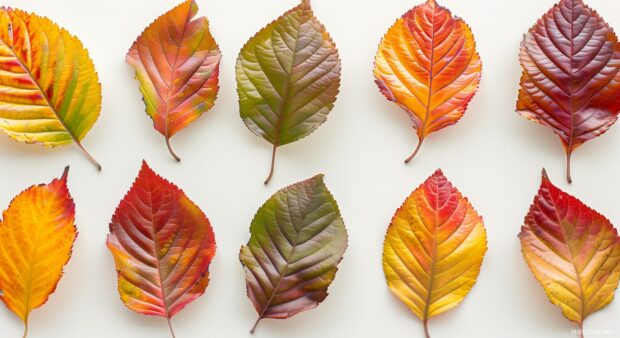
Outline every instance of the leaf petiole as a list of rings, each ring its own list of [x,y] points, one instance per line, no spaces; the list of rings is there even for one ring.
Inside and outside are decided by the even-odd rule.
[[[415,159],[414,158],[418,153],[421,148],[424,139],[422,138],[420,138],[418,143],[417,146],[412,154],[405,160],[405,164],[408,164],[411,160]]]
[[[167,319],[166,317],[167,321],[167,322],[172,338],[176,338],[171,322],[170,318],[168,316]]]
[[[273,147],[271,160],[270,171],[268,176],[264,182],[265,186],[266,185],[269,183],[273,176],[274,172],[276,155],[277,145],[274,145]]]

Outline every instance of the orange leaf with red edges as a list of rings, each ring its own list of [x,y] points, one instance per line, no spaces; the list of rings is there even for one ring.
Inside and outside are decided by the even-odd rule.
[[[0,224],[0,298],[10,310],[20,317],[25,323],[25,338],[28,331],[28,322],[31,311],[45,304],[50,296],[55,290],[63,273],[63,269],[70,258],[77,231],[74,224],[75,206],[67,187],[68,167],[60,179],[54,179],[51,183],[32,186],[14,198],[7,210],[3,212],[3,219]]]
[[[126,61],[136,70],[136,77],[140,83],[140,90],[143,95],[147,113],[153,121],[155,129],[165,137],[168,148],[172,156],[180,162],[180,159],[171,148],[170,141],[171,137],[194,121],[213,106],[219,89],[219,67],[221,56],[218,46],[209,30],[209,23],[206,17],[194,18],[199,10],[195,0],[187,0],[159,18],[146,28],[128,52]]]
[[[415,7],[403,15],[388,31],[381,42],[375,60],[374,75],[380,90],[387,99],[396,103],[409,115],[417,132],[419,141],[416,150],[405,162],[409,162],[418,152],[425,138],[432,133],[454,124],[463,116],[470,101],[477,91],[481,76],[482,64],[476,49],[473,35],[468,25],[462,20],[453,16],[449,10],[439,5],[433,0],[429,0],[425,3]]]
[[[203,294],[209,282],[209,266],[216,249],[214,234],[209,221],[203,212],[176,186],[155,173],[144,161],[139,174],[130,190],[120,203],[111,221],[107,245],[114,257],[118,278],[118,290],[123,301],[129,309],[142,314],[166,317],[173,336],[170,319],[188,304]]]

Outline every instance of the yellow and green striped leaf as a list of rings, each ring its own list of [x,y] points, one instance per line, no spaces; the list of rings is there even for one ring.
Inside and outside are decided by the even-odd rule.
[[[92,60],[80,40],[50,20],[34,14],[8,8],[0,8],[0,129],[4,130],[10,137],[20,142],[37,143],[47,146],[59,146],[74,142],[97,167],[102,168],[93,157],[86,151],[81,142],[99,117],[101,106],[101,87]]]

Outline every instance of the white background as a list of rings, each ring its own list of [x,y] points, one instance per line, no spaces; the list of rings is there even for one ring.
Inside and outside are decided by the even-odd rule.
[[[1,3],[46,15],[79,37],[91,52],[103,86],[103,108],[100,119],[83,143],[104,166],[99,174],[74,145],[52,150],[0,137],[0,208],[4,209],[15,195],[31,184],[47,182],[60,175],[64,166],[71,165],[69,186],[76,203],[79,233],[73,256],[58,287],[47,304],[31,313],[31,338],[169,338],[165,319],[140,315],[127,310],[118,297],[113,260],[105,246],[109,218],[137,175],[143,157],[152,168],[181,187],[205,212],[214,226],[218,248],[211,269],[211,283],[205,294],[172,319],[178,338],[245,338],[257,315],[245,294],[244,274],[238,259],[238,250],[249,238],[249,224],[257,208],[277,189],[323,171],[327,184],[338,201],[350,235],[350,245],[326,301],[317,308],[286,320],[264,320],[256,332],[256,338],[423,337],[421,322],[387,290],[381,263],[383,237],[392,214],[408,195],[439,166],[484,218],[490,245],[477,284],[460,306],[431,320],[430,327],[433,337],[571,337],[576,326],[562,316],[559,309],[551,304],[522,259],[517,234],[539,184],[541,167],[546,167],[553,181],[620,225],[617,192],[620,188],[620,127],[614,126],[607,134],[583,146],[573,155],[574,182],[570,187],[564,181],[564,153],[560,142],[550,130],[519,117],[514,111],[520,73],[518,51],[522,36],[556,0],[444,0],[440,2],[471,24],[484,65],[482,85],[461,123],[428,137],[418,158],[408,166],[402,163],[416,145],[416,137],[406,114],[379,94],[372,77],[373,58],[381,37],[397,18],[420,1],[402,0],[312,0],[317,17],[325,24],[340,50],[343,68],[341,93],[328,121],[309,137],[280,149],[275,177],[267,188],[262,185],[268,169],[271,145],[250,133],[239,118],[234,71],[235,60],[242,45],[264,25],[298,3],[294,0],[198,0],[201,15],[209,16],[212,32],[222,50],[221,90],[214,108],[171,140],[182,161],[179,165],[168,155],[163,137],[152,128],[130,67],[123,61],[132,42],[151,21],[176,5],[178,0],[5,0]],[[585,329],[606,330],[607,336],[620,337],[620,300],[586,319]],[[0,338],[22,337],[22,324],[16,316],[0,305]],[[620,29],[620,13],[618,0],[587,0],[613,26]]]

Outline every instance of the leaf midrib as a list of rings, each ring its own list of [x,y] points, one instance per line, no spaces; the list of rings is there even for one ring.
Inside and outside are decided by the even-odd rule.
[[[165,105],[164,110],[164,128],[166,140],[170,138],[169,131],[169,104],[173,87],[171,86],[174,82],[175,77],[177,69],[177,65],[180,54],[181,49],[181,45],[177,45],[177,50],[173,64],[171,70],[170,76],[168,82],[169,86],[165,101],[164,102]],[[192,10],[192,8],[190,4],[186,17],[185,22],[181,36],[181,44],[183,43],[187,30],[187,26],[189,25],[191,18],[190,14]]]
[[[430,116],[429,116],[431,111],[430,107],[433,95],[434,70],[435,62],[435,8],[436,4],[432,7],[433,13],[431,20],[431,24],[432,28],[431,33],[431,54],[429,62],[429,89],[427,97],[427,103],[425,106],[425,116],[422,127],[420,133],[420,138],[421,140],[425,138],[425,134]]]
[[[437,187],[437,195],[435,196],[434,215],[433,241],[433,245],[431,265],[431,270],[429,274],[429,280],[427,296],[425,304],[424,315],[424,322],[426,323],[429,318],[429,313],[432,297],[432,293],[433,289],[436,270],[437,257],[438,237],[438,231],[439,221],[438,223],[439,215],[439,191],[440,187],[438,182]]]
[[[556,201],[551,198],[550,201],[553,206],[554,213],[562,231],[563,236],[566,241],[566,245],[568,249],[569,257],[571,263],[574,271],[574,277],[579,287],[580,313],[580,317],[579,326],[583,325],[584,318],[585,312],[585,297],[582,283],[580,274],[574,256],[573,252],[573,248],[570,244],[568,237],[568,232],[563,221],[559,214],[557,207]],[[550,192],[549,186],[547,187],[548,194]]]
[[[292,248],[288,258],[283,268],[279,274],[277,283],[274,287],[271,295],[268,300],[265,304],[263,309],[260,314],[258,320],[263,319],[266,313],[270,307],[278,292],[281,284],[283,280],[287,277],[289,265],[295,262],[290,262],[292,261],[299,243],[299,238],[303,230],[303,226],[296,234],[292,244]],[[317,188],[314,184],[309,194],[313,197],[310,202],[312,202],[314,198],[314,194]],[[302,220],[302,225],[305,220],[308,215],[303,215]]]
[[[297,50],[299,39],[299,30],[302,24],[301,17],[304,13],[300,13],[300,18],[299,27],[296,31],[296,35],[294,39],[295,40],[292,60],[289,69],[284,69],[287,73],[284,91],[282,97],[282,101],[277,114],[278,119],[274,128],[274,144],[273,142],[274,149],[281,145],[281,131],[287,116],[287,109],[288,103],[290,99],[290,91],[292,86],[291,82],[292,78],[292,69],[293,71],[295,57],[298,51]],[[276,52],[274,48],[272,42],[271,47],[275,55]]]

